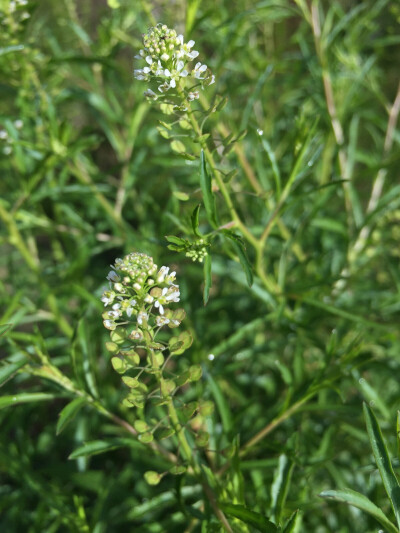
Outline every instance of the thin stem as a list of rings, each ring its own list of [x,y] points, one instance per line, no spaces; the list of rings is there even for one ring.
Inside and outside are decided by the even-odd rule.
[[[241,220],[235,208],[231,199],[227,188],[220,175],[216,170],[216,165],[212,154],[207,145],[205,140],[201,138],[202,134],[201,128],[190,106],[190,102],[187,101],[183,90],[179,87],[177,87],[178,94],[182,100],[187,104],[188,108],[187,114],[193,129],[199,138],[200,140],[200,144],[204,152],[205,156],[215,180],[224,199],[230,214],[232,218],[248,242],[252,244],[256,250],[259,246],[258,239],[252,234]]]
[[[336,143],[338,147],[338,155],[340,172],[343,180],[348,180],[350,176],[348,170],[347,154],[344,148],[344,136],[343,129],[337,111],[332,82],[328,66],[328,60],[325,54],[324,46],[321,37],[321,30],[319,10],[319,2],[313,1],[311,8],[311,26],[313,31],[316,51],[321,65],[322,73],[322,78],[327,108],[331,123]],[[351,202],[350,198],[351,192],[351,185],[346,182],[342,184],[345,194],[345,203],[348,216],[350,216],[351,210]]]
[[[192,467],[195,475],[199,477],[203,487],[203,489],[208,498],[210,504],[213,509],[215,514],[222,524],[227,532],[232,533],[232,530],[223,512],[219,508],[213,491],[205,479],[200,467],[194,459],[192,451],[184,433],[184,429],[180,423],[172,398],[171,397],[167,405],[171,422],[174,428],[182,451],[185,458]]]

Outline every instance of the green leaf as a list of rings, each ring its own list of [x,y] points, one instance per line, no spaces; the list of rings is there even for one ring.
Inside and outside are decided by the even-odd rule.
[[[207,215],[207,217],[212,227],[215,228],[218,226],[217,221],[215,205],[215,200],[214,196],[212,192],[212,181],[206,167],[206,163],[203,149],[201,150],[200,159],[200,184],[203,196],[203,200]]]
[[[123,447],[125,444],[120,441],[114,441],[94,440],[86,443],[80,446],[73,451],[68,458],[71,459],[76,459],[80,457],[87,457],[103,453]]]
[[[0,409],[8,407],[14,405],[24,403],[30,403],[40,401],[52,400],[59,397],[59,396],[55,394],[45,393],[22,393],[20,394],[0,397]]]
[[[206,305],[208,301],[209,297],[209,294],[212,283],[212,256],[208,253],[205,258],[204,261],[204,282],[203,299],[204,305]]]
[[[367,513],[373,517],[385,527],[388,533],[398,533],[398,529],[391,523],[380,508],[378,507],[365,496],[351,489],[344,489],[342,490],[331,490],[325,491],[320,494],[320,497],[330,499],[339,502],[347,503]]]
[[[284,508],[290,484],[294,463],[288,460],[287,456],[284,454],[280,454],[279,460],[273,483],[271,487],[271,507],[275,521],[275,522],[279,524],[281,520],[281,515]]]
[[[245,523],[253,527],[258,531],[265,533],[278,533],[279,530],[275,524],[268,520],[265,516],[250,510],[242,505],[236,505],[223,503],[219,503],[218,506],[222,511],[228,515],[232,516],[239,519]]]
[[[390,499],[399,529],[400,527],[400,486],[394,473],[388,452],[377,420],[374,414],[368,405],[364,402],[363,406],[367,429],[368,434],[375,459],[377,465],[386,491]]]
[[[27,363],[27,358],[26,360],[25,358],[20,361],[13,363],[8,364],[0,367],[0,386],[1,386],[13,376],[21,368]]]
[[[246,253],[244,244],[241,237],[228,230],[224,230],[223,232],[225,236],[231,240],[234,248],[246,277],[248,285],[251,287],[253,283],[253,275],[251,266]]]
[[[300,515],[298,510],[292,514],[292,515],[286,524],[285,529],[284,527],[283,533],[295,533],[296,531],[297,526],[299,523]]]
[[[196,236],[201,237],[202,237],[202,235],[199,230],[199,214],[201,206],[201,204],[198,204],[193,211],[191,215],[191,221],[193,232]]]
[[[400,411],[398,411],[397,414],[397,446],[398,456],[400,459]]]
[[[78,412],[86,403],[86,399],[83,397],[78,397],[73,400],[65,406],[59,414],[59,417],[56,428],[56,435],[60,434],[63,429],[73,420]]]
[[[168,235],[170,236],[165,236],[165,239],[169,242],[175,244],[179,246],[186,246],[187,242],[186,240],[172,235]]]
[[[233,426],[232,416],[229,405],[226,398],[222,392],[219,385],[213,378],[210,374],[206,374],[206,378],[209,383],[209,386],[217,407],[219,415],[220,415],[223,427],[225,433],[229,433]]]

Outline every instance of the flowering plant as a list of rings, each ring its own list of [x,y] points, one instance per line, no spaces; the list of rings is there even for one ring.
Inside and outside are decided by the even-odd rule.
[[[200,53],[192,49],[196,41],[191,40],[185,43],[182,35],[177,33],[174,29],[170,29],[164,23],[152,28],[143,37],[143,48],[135,58],[145,60],[146,66],[141,69],[134,69],[134,75],[137,80],[154,81],[159,92],[163,93],[183,90],[189,102],[199,98],[199,92],[193,89],[199,87],[203,88],[214,83],[215,78],[206,64],[198,62],[193,66],[189,65]],[[157,94],[151,89],[147,89],[144,94],[151,99],[158,99]],[[190,79],[196,83],[187,89],[181,82]]]

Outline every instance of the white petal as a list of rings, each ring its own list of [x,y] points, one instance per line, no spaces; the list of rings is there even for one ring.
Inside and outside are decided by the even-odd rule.
[[[165,69],[164,71],[164,75],[168,77],[171,77],[171,73],[170,73],[169,69]]]
[[[187,47],[190,48],[195,44],[195,41],[194,40],[190,40],[187,44]]]
[[[148,64],[151,65],[153,62],[153,60],[151,56],[147,56],[145,59]]]
[[[175,88],[176,86],[176,84],[175,79],[171,79],[169,86],[172,88]]]

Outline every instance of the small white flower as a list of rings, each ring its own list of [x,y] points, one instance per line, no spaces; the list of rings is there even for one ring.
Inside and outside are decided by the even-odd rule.
[[[24,124],[22,120],[20,119],[19,119],[14,122],[14,125],[16,129],[20,129],[22,128]]]
[[[180,301],[180,292],[178,288],[177,290],[175,290],[171,293],[166,296],[166,299],[167,301],[178,302]]]
[[[120,317],[122,313],[120,311],[116,310],[114,311],[109,311],[107,314],[107,316],[111,319],[115,318],[119,318]]]
[[[137,317],[137,321],[139,325],[142,325],[143,323],[143,321],[148,321],[149,317],[149,315],[145,312],[142,311],[138,313]]]
[[[202,66],[201,62],[197,62],[199,63],[196,63],[195,67],[192,71],[192,75],[197,79],[204,79],[203,74],[207,69],[207,65],[203,64]]]
[[[170,323],[170,319],[164,316],[157,316],[156,319],[156,325],[159,327],[161,327]]]
[[[111,320],[104,320],[103,323],[105,328],[111,330],[115,330],[116,326],[114,322]]]
[[[109,305],[113,302],[115,297],[115,293],[112,291],[105,291],[102,296],[101,299],[101,300],[104,304],[104,306],[108,306]]]
[[[120,279],[120,278],[115,271],[110,271],[107,276],[107,280],[114,282],[118,282]]]
[[[199,52],[194,50],[193,51],[187,52],[186,55],[190,60],[192,60],[196,58],[197,56],[198,58]]]
[[[6,139],[8,137],[8,133],[4,130],[0,130],[0,139]]]
[[[161,304],[159,300],[156,300],[155,305],[155,307],[159,309],[160,314],[163,315],[164,313],[164,308],[162,304]]]
[[[197,91],[193,91],[195,92],[189,92],[187,96],[188,100],[191,101],[192,101],[199,98],[199,92]]]
[[[158,283],[163,283],[169,271],[169,267],[163,266],[162,266],[159,271],[156,279]]]
[[[150,89],[148,89],[143,93],[145,97],[150,98],[155,100],[157,99],[157,95]]]

